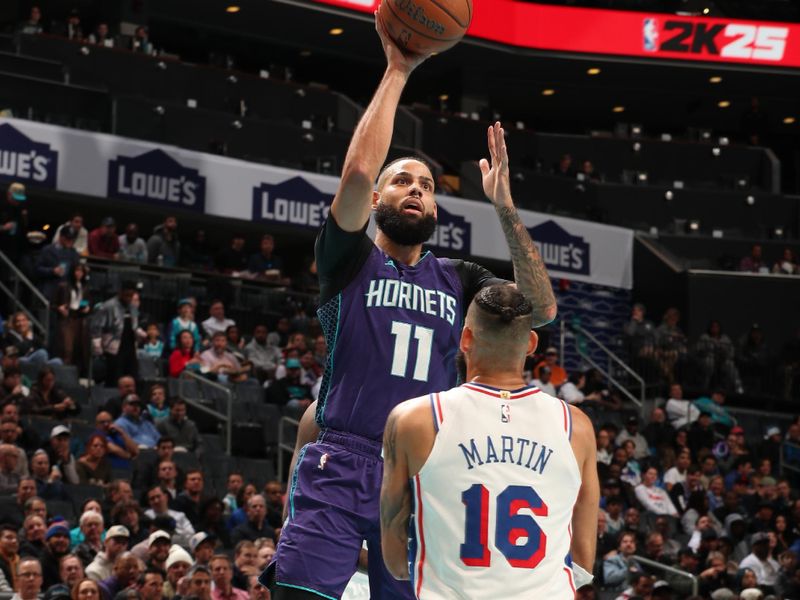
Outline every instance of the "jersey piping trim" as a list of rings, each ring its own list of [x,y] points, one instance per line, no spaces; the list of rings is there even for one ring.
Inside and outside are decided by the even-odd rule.
[[[438,433],[439,429],[439,418],[437,414],[436,405],[434,401],[434,394],[430,393],[429,396],[431,407],[433,420],[433,424],[436,432]]]
[[[572,428],[572,419],[571,412],[568,405],[564,400],[560,400],[563,409],[564,415],[564,428],[568,438],[571,442]]]
[[[337,301],[337,306],[336,327],[334,335],[333,344],[328,346],[329,352],[328,360],[323,377],[328,376],[326,381],[327,385],[324,390],[324,394],[320,391],[320,397],[321,401],[318,404],[315,420],[320,427],[325,427],[325,416],[324,414],[327,403],[328,395],[333,377],[334,367],[334,359],[338,338],[338,334],[340,329],[341,317],[342,291],[328,301],[330,302]]]
[[[303,460],[307,449],[310,444],[306,444],[299,452],[292,478],[291,487],[289,497],[289,517],[294,518],[295,509],[294,508],[294,496],[297,484],[299,467]]]
[[[418,562],[416,566],[417,575],[416,582],[416,596],[419,598],[423,581],[423,573],[425,557],[425,544],[423,524],[423,510],[421,484],[419,474],[414,477],[416,500],[417,503],[415,517],[418,533],[419,548],[418,551]]]
[[[531,387],[526,387],[511,391],[503,390],[482,384],[472,383],[462,384],[462,387],[497,398],[512,399],[517,399],[529,396],[540,392],[539,388]],[[504,398],[503,392],[510,394],[508,398]]]
[[[569,568],[565,567],[563,569],[566,573],[570,588],[571,588],[573,595],[575,595],[576,591],[573,580],[573,576],[572,572]]]
[[[332,600],[338,600],[336,597],[329,595],[305,586],[297,585],[281,582],[276,581],[276,585],[297,589],[309,592],[327,599]]]

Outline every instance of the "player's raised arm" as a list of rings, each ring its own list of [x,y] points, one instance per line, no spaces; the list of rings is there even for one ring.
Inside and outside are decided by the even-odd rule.
[[[389,415],[384,433],[384,467],[380,501],[381,544],[384,561],[388,570],[396,579],[403,580],[409,579],[408,560],[408,526],[411,509],[411,494],[408,482],[409,478],[408,460],[403,445],[404,441],[397,431],[402,428],[401,420],[404,407],[400,404]]]
[[[570,406],[573,424],[572,444],[581,474],[581,485],[576,503],[573,509],[571,551],[576,589],[591,582],[591,575],[595,559],[597,536],[597,528],[600,494],[596,458],[596,443],[593,425],[588,417],[580,409]]]
[[[479,164],[482,174],[484,192],[495,207],[509,247],[515,280],[518,288],[533,306],[533,326],[537,327],[555,320],[557,306],[550,279],[541,256],[519,216],[511,195],[508,156],[503,129],[499,121],[488,129],[487,136],[491,162],[482,158]]]
[[[382,42],[387,61],[387,67],[382,79],[372,99],[354,132],[345,160],[339,186],[331,208],[332,213],[339,227],[346,231],[360,231],[369,218],[374,184],[380,170],[386,159],[391,142],[396,111],[403,90],[410,74],[427,57],[403,52],[389,36],[376,17],[376,28]]]

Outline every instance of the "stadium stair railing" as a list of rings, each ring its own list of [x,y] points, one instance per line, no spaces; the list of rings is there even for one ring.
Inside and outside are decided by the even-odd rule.
[[[699,586],[698,577],[686,571],[668,566],[653,560],[637,555],[633,555],[632,559],[637,562],[652,569],[662,571],[680,577],[690,579],[692,583],[692,596],[695,597],[698,595],[698,588]]]
[[[299,428],[299,421],[290,417],[284,416],[279,420],[278,435],[278,442],[277,446],[278,454],[277,461],[278,481],[285,482],[284,475],[285,454],[287,454],[290,461],[294,452],[296,436]]]
[[[225,451],[228,456],[232,455],[233,406],[235,399],[235,392],[226,386],[208,379],[193,372],[184,370],[178,380],[178,394],[189,406],[220,421],[225,429]],[[209,401],[205,396],[204,390],[214,390],[208,394],[209,398],[221,398],[224,402],[225,414],[209,407]],[[189,381],[194,383],[194,389],[200,393],[203,397],[193,397],[189,395]],[[210,406],[217,406],[213,402]]]
[[[20,270],[6,254],[0,252],[0,290],[5,298],[8,315],[18,311],[24,312],[30,320],[34,328],[42,337],[46,345],[48,341],[50,332],[50,302],[28,278]],[[30,305],[23,304],[23,299],[28,300]]]

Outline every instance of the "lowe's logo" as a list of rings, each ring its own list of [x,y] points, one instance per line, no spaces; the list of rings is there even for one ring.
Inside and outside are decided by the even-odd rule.
[[[546,266],[552,270],[575,274],[590,275],[590,245],[583,238],[571,235],[557,223],[553,220],[549,220],[528,230],[541,255]]]
[[[253,221],[266,221],[298,226],[317,230],[327,218],[334,195],[322,192],[299,175],[278,184],[271,184],[263,183],[253,189],[252,208],[252,215]]]
[[[460,252],[469,253],[471,249],[471,224],[464,218],[449,212],[440,205],[438,207],[437,226],[435,231],[431,238],[427,241],[427,245]]]
[[[142,201],[160,206],[169,205],[203,212],[205,207],[206,178],[200,175],[198,170],[185,167],[159,148],[135,157],[119,156],[109,162],[108,187],[108,196],[137,201]]]
[[[0,179],[17,181],[23,183],[29,183],[37,186],[56,189],[58,166],[58,152],[51,149],[49,144],[35,142],[10,124],[2,124],[0,128]]]

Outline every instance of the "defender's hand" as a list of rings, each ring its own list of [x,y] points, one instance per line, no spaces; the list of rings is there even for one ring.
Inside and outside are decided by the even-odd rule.
[[[489,127],[487,133],[488,146],[491,162],[486,159],[481,159],[479,165],[482,175],[483,188],[486,195],[493,204],[501,206],[513,206],[510,187],[509,162],[503,129],[499,121]]]

